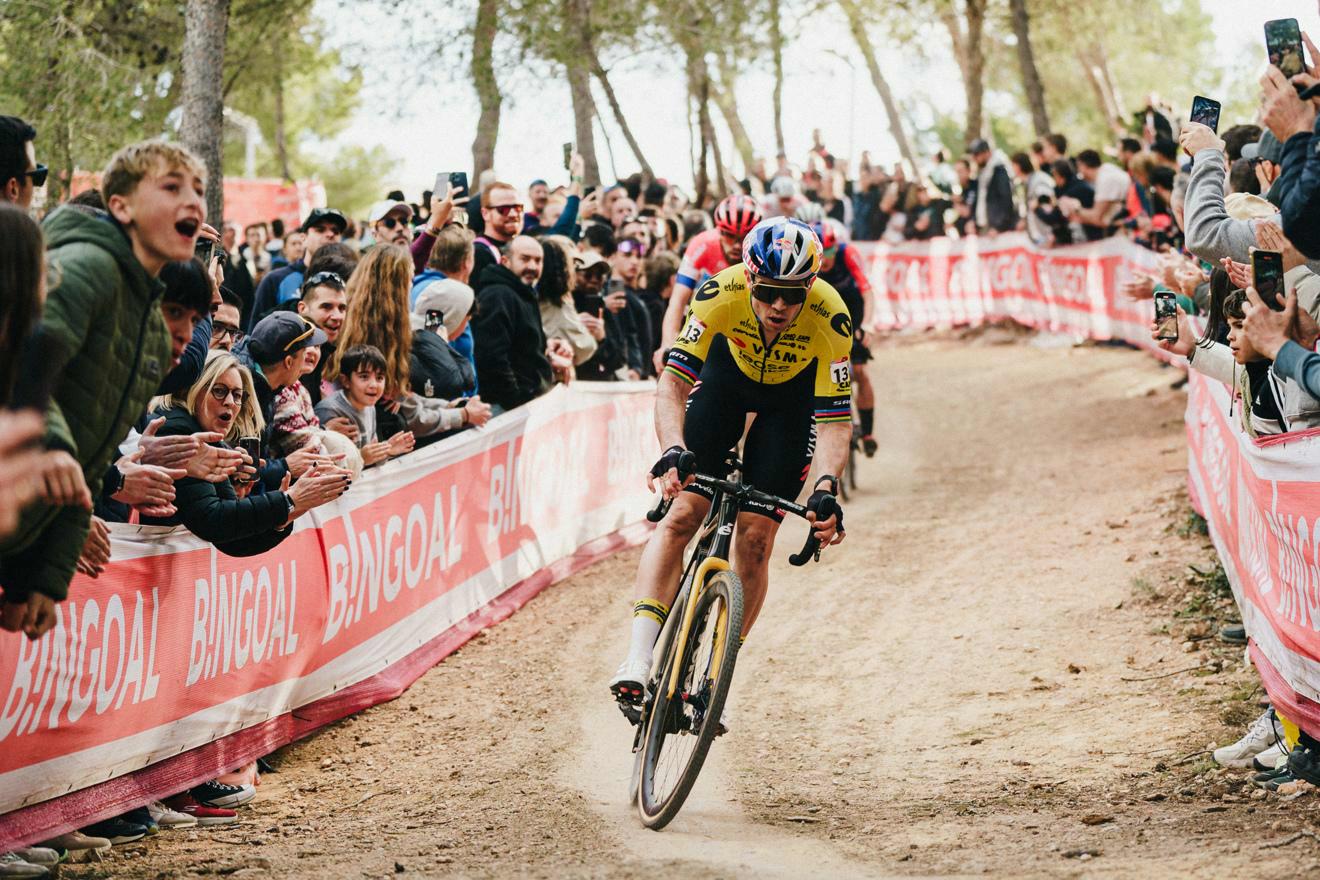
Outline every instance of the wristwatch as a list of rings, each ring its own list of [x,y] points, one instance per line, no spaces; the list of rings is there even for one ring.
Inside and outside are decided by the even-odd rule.
[[[125,475],[119,470],[117,466],[111,466],[111,472],[107,478],[103,492],[104,496],[109,497],[113,496],[123,489],[125,482]]]

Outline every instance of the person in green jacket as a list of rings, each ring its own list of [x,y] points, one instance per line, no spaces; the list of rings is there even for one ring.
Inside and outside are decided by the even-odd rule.
[[[84,483],[64,495],[62,504],[38,503],[25,511],[17,530],[0,547],[0,585],[3,589],[0,626],[35,639],[55,625],[54,604],[64,600],[89,532],[91,505],[119,443],[142,413],[172,363],[171,345],[158,302],[163,288],[157,277],[167,262],[190,259],[205,216],[205,171],[199,159],[179,145],[153,140],[130,145],[115,153],[102,176],[102,192],[107,212],[64,206],[51,213],[44,223],[50,289],[38,333],[44,347],[42,366],[56,376],[47,414],[46,448],[65,452]]]

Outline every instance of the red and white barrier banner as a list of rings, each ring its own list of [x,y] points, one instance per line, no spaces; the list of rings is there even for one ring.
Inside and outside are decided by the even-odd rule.
[[[368,471],[342,499],[297,520],[294,533],[272,552],[249,558],[227,557],[182,529],[112,526],[113,561],[100,579],[75,578],[52,631],[36,642],[0,633],[0,814],[0,845],[53,832],[210,778],[335,718],[391,697],[473,633],[510,613],[587,551],[617,548],[620,531],[638,540],[650,498],[642,478],[655,457],[651,384],[577,383],[473,430]],[[157,776],[125,783],[125,774]]]
[[[1193,503],[1209,524],[1210,533],[1230,581],[1249,636],[1253,661],[1276,708],[1313,735],[1320,735],[1320,429],[1251,440],[1230,412],[1230,391],[1225,385],[1191,370],[1186,423],[1189,448],[1189,479]]]
[[[1134,269],[1154,269],[1154,253],[1120,237],[1084,244],[1044,249],[1035,247],[1024,234],[1014,233],[988,238],[939,239],[899,244],[860,242],[856,244],[875,292],[874,327],[879,330],[971,325],[1007,318],[1028,326],[1100,340],[1118,339],[1152,350],[1149,326],[1153,318],[1153,303],[1123,301],[1114,294]]]

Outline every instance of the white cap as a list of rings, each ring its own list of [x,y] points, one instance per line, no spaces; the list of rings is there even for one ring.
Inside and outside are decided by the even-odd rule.
[[[412,215],[412,207],[404,202],[389,200],[384,200],[376,203],[371,207],[368,219],[370,223],[375,224],[390,214],[398,212],[405,215],[403,219],[410,219]]]

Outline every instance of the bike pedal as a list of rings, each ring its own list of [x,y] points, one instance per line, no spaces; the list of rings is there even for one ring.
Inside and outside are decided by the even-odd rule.
[[[636,704],[620,699],[618,705],[620,710],[630,724],[636,726],[640,725],[642,713],[640,705]]]

